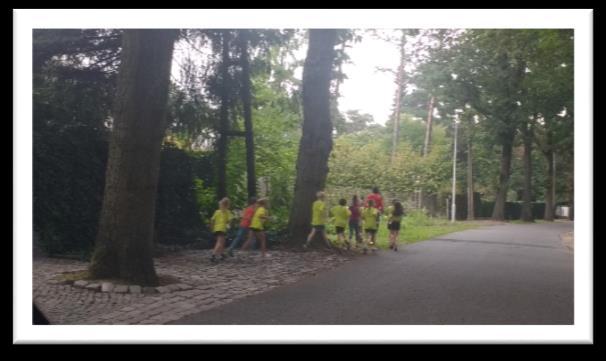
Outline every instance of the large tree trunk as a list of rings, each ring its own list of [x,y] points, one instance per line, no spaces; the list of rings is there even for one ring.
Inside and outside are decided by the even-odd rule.
[[[220,199],[227,196],[226,165],[227,157],[229,122],[229,92],[228,88],[229,68],[230,59],[229,54],[229,48],[230,34],[229,30],[222,30],[222,53],[221,76],[222,80],[221,85],[221,95],[220,116],[217,163],[217,177],[218,181],[217,186],[217,198]]]
[[[523,202],[521,212],[521,220],[525,222],[533,222],[534,218],[532,212],[531,197],[532,199],[532,157],[531,159],[533,130],[531,125],[523,124],[522,131],[524,146],[523,162],[524,164],[524,181]]]
[[[474,197],[473,170],[473,160],[472,147],[471,130],[469,129],[467,133],[467,220],[473,220],[475,217]],[[467,126],[471,126],[470,124]]]
[[[152,257],[155,209],[161,145],[166,125],[165,118],[173,45],[177,35],[176,30],[124,30],[122,60],[119,77],[114,122],[109,151],[104,196],[95,248],[89,271],[93,278],[120,278],[133,283],[145,285],[156,285],[158,281]]]
[[[501,221],[505,220],[505,204],[507,196],[508,186],[510,176],[513,142],[515,134],[512,133],[503,141],[500,168],[499,183],[492,216],[492,219],[496,221]]]
[[[247,175],[247,189],[249,198],[257,195],[257,188],[255,170],[255,165],[254,144],[252,118],[251,101],[251,92],[250,69],[248,55],[248,34],[247,30],[241,30],[239,34],[240,36],[240,59],[242,70],[242,92],[241,96],[243,105],[245,136],[246,153]]]
[[[545,196],[545,205],[544,220],[549,221],[553,221],[554,219],[555,202],[554,195],[555,184],[554,163],[554,152],[550,150],[544,153],[547,160],[548,166],[548,173]]]
[[[328,172],[328,158],[332,148],[332,125],[330,117],[330,89],[331,73],[334,56],[334,48],[336,41],[336,29],[310,29],[309,34],[309,46],[303,72],[303,116],[302,137],[300,143],[297,162],[297,174],[295,184],[293,203],[289,220],[289,230],[291,234],[290,242],[299,242],[304,240],[310,228],[311,214],[311,207],[317,191],[323,190]]]
[[[401,99],[404,86],[404,76],[405,54],[405,43],[406,39],[404,30],[402,30],[402,34],[400,44],[400,63],[398,69],[396,83],[397,86],[395,100],[393,121],[394,121],[393,127],[392,146],[392,152],[391,157],[392,163],[394,160],[397,153],[397,148],[399,137]]]

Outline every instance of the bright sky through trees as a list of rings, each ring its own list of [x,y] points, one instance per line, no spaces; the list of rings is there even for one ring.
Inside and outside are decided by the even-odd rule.
[[[387,68],[396,70],[399,62],[399,52],[397,44],[392,44],[365,33],[361,42],[348,44],[347,53],[350,58],[350,62],[344,64],[342,69],[347,78],[341,86],[340,91],[339,108],[343,114],[348,110],[358,110],[362,113],[370,113],[377,124],[384,124],[392,112],[393,102],[395,90],[394,75],[388,72],[381,72],[376,68]],[[184,63],[184,59],[189,54],[194,62],[200,67],[204,64],[202,60],[203,55],[197,50],[192,49],[189,43],[182,41],[175,46],[174,59],[172,70],[173,80],[180,79],[181,67]],[[305,60],[307,46],[305,42],[295,54],[298,60]],[[301,79],[302,73],[302,65],[295,73],[296,78]],[[392,30],[378,31],[383,35],[392,35]],[[201,49],[205,54],[209,50]]]

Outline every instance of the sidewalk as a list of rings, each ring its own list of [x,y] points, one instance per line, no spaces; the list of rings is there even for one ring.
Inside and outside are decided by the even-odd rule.
[[[270,259],[262,260],[257,252],[240,252],[234,257],[215,265],[211,264],[209,260],[211,250],[185,250],[153,259],[159,276],[170,276],[178,279],[180,283],[165,293],[126,293],[104,292],[63,284],[57,284],[54,280],[60,273],[87,270],[88,263],[64,259],[42,258],[33,259],[33,299],[52,324],[162,324],[176,320],[186,315],[196,313],[214,308],[241,298],[264,292],[280,285],[292,283],[348,261],[351,257],[311,251],[303,253],[280,251],[272,251]]]
[[[574,250],[574,232],[568,232],[570,233],[565,233],[560,235],[561,238],[564,245],[570,249],[570,250]]]

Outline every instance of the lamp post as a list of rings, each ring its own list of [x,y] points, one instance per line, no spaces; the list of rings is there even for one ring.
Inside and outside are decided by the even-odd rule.
[[[453,172],[452,187],[451,222],[455,222],[456,212],[456,161],[457,143],[458,123],[459,113],[462,111],[458,109],[455,111],[454,134],[453,158]]]

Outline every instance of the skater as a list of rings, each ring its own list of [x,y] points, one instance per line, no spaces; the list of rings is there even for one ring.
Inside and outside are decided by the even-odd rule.
[[[356,247],[362,240],[360,233],[360,206],[358,196],[354,195],[352,198],[352,203],[349,209],[351,214],[349,220],[349,242],[351,245],[352,238],[355,232]]]
[[[401,222],[404,215],[403,205],[398,201],[394,200],[392,206],[388,207],[387,211],[388,221],[389,239],[389,248],[395,251],[397,251],[398,238],[401,226]]]
[[[249,229],[251,221],[256,209],[256,204],[257,200],[256,197],[251,197],[248,202],[248,207],[244,209],[242,217],[237,234],[234,240],[228,248],[227,252],[230,257],[234,256],[233,250],[237,247],[242,239],[247,239],[248,237]]]
[[[225,238],[232,216],[232,215],[229,209],[230,203],[229,199],[226,197],[219,202],[219,209],[215,212],[211,218],[209,226],[216,238],[216,241],[211,258],[212,264],[217,262],[216,256],[220,255],[222,261],[226,258],[223,252],[225,247]]]
[[[337,237],[339,243],[345,243],[347,251],[351,248],[350,244],[345,238],[345,229],[347,225],[349,217],[351,216],[351,212],[346,206],[347,202],[346,199],[340,199],[339,204],[331,209],[331,213],[334,218],[334,223],[336,231]]]
[[[303,247],[307,249],[316,233],[319,233],[326,245],[330,248],[332,248],[328,239],[326,235],[325,228],[327,217],[327,211],[326,206],[324,200],[326,195],[321,190],[316,193],[317,200],[313,203],[312,208],[312,223],[311,221],[312,228]]]
[[[363,226],[365,233],[365,239],[363,252],[366,254],[369,246],[372,251],[376,251],[376,235],[378,227],[378,216],[379,212],[374,206],[374,200],[368,200],[367,205],[369,206],[362,208],[361,214],[363,222]]]

